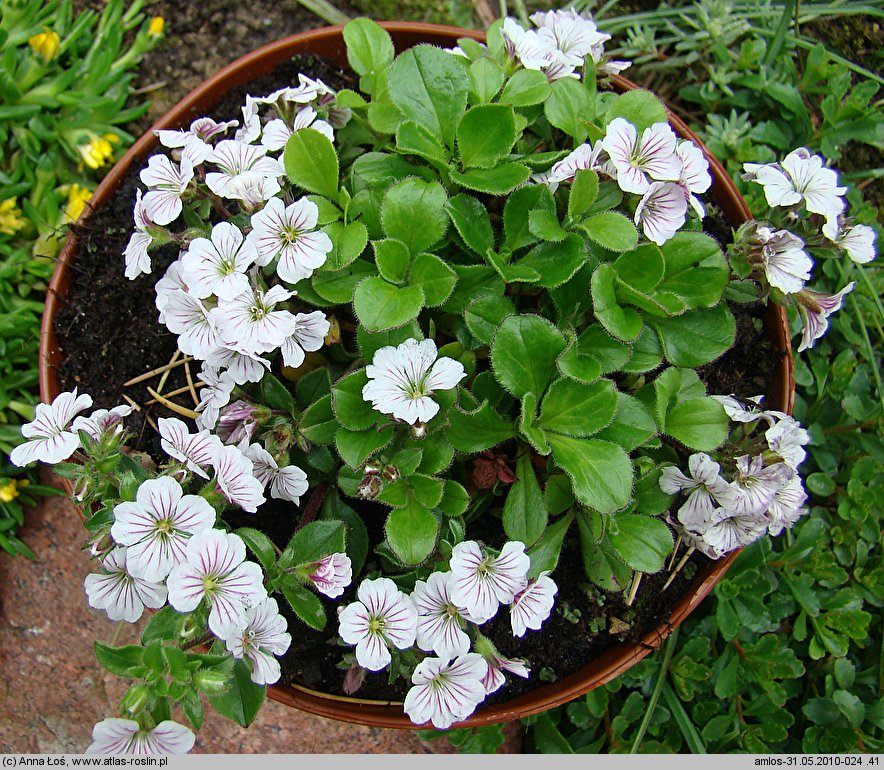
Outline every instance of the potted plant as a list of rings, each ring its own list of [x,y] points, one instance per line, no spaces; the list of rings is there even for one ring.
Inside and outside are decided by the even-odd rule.
[[[792,524],[804,501],[796,468],[808,437],[790,417],[791,363],[783,310],[771,302],[767,319],[776,359],[765,407],[726,392],[707,394],[708,366],[735,344],[736,324],[730,306],[795,297],[807,317],[809,343],[839,301],[804,290],[809,260],[796,236],[753,222],[738,228],[728,254],[700,226],[705,191],[734,228],[749,215],[724,172],[649,92],[630,89],[603,55],[604,34],[574,12],[550,12],[528,31],[510,19],[491,27],[486,45],[463,31],[418,25],[376,25],[365,20],[290,38],[247,57],[195,91],[135,146],[95,195],[98,207],[140,169],[134,228],[124,250],[128,278],[164,267],[155,296],[161,322],[178,338],[172,361],[151,361],[130,382],[157,377],[152,400],[197,423],[166,416],[155,420],[162,449],[154,460],[125,450],[123,393],[87,418],[92,399],[58,383],[57,300],[69,292],[76,241],[69,240],[48,297],[41,360],[42,407],[14,461],[45,460],[69,480],[102,567],[86,581],[90,603],[128,621],[155,607],[138,647],[95,647],[100,661],[117,674],[138,679],[119,705],[124,718],[98,723],[93,750],[189,749],[194,733],[170,718],[176,703],[195,729],[202,721],[201,691],[222,714],[248,724],[271,683],[271,696],[321,715],[384,726],[483,724],[538,713],[610,679],[653,649],[711,588],[742,543]],[[237,124],[204,116],[219,93],[263,75],[296,52],[343,57],[343,44],[362,93],[305,76],[248,99]],[[797,151],[782,164],[750,170],[783,203],[812,212],[805,226],[839,227],[840,191],[814,158]],[[291,678],[299,658],[275,659],[306,638],[339,668],[336,692],[324,694]],[[607,641],[595,659],[559,672],[539,656],[573,641]],[[509,674],[527,677],[529,664],[560,680],[481,708]],[[247,518],[270,497],[290,529],[279,543]],[[794,169],[808,166],[819,183],[799,188]],[[171,371],[186,372],[186,386],[163,390]],[[760,338],[749,320],[743,346],[758,347]],[[190,408],[174,400],[177,389],[195,399]],[[453,50],[413,43],[458,41]],[[543,639],[552,625],[564,643]],[[600,76],[617,90],[597,89]],[[61,463],[75,450],[80,464]]]

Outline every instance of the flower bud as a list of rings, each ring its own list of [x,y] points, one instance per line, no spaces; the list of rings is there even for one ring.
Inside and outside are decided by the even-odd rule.
[[[193,683],[197,689],[210,694],[216,694],[221,693],[228,689],[229,685],[229,675],[221,671],[210,669],[204,669],[196,672],[193,677]]]
[[[383,470],[383,475],[387,480],[391,481],[395,481],[399,479],[400,475],[399,470],[395,466],[391,465],[386,465]]]
[[[148,27],[148,35],[152,37],[159,37],[164,33],[165,21],[162,16],[155,16],[150,21]]]
[[[411,433],[414,438],[419,439],[425,437],[427,432],[426,425],[425,423],[418,421],[411,426]]]
[[[47,63],[57,56],[60,46],[60,39],[57,33],[45,27],[43,32],[29,38],[28,43],[32,50]]]
[[[131,686],[120,702],[120,711],[131,715],[135,715],[146,709],[151,700],[151,692],[150,688],[142,684]]]
[[[377,475],[381,473],[383,469],[383,467],[380,463],[372,461],[365,464],[364,470],[367,475]]]
[[[17,197],[12,197],[0,202],[0,233],[8,235],[12,235],[27,225],[27,220],[22,217],[22,212],[17,206]]]
[[[374,499],[380,492],[382,487],[382,483],[378,476],[372,475],[364,477],[358,486],[356,492],[356,496],[363,499]]]

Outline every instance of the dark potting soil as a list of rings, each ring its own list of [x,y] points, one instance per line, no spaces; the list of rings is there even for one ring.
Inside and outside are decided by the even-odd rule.
[[[61,390],[79,389],[92,395],[97,409],[121,404],[123,392],[144,408],[127,419],[127,428],[139,437],[137,448],[159,458],[159,442],[150,420],[175,414],[159,404],[148,405],[157,377],[124,388],[125,382],[170,361],[176,350],[175,337],[157,323],[154,284],[177,255],[175,247],[166,247],[153,255],[153,273],[128,282],[123,277],[123,252],[130,233],[133,204],[141,163],[135,163],[112,200],[76,230],[80,242],[69,293],[56,319],[57,342],[63,359],[58,371]],[[514,639],[505,611],[481,628],[505,656],[526,658],[533,672],[529,681],[514,677],[485,704],[504,700],[570,674],[607,649],[621,642],[636,642],[669,617],[676,602],[707,558],[696,553],[665,593],[661,590],[667,574],[645,575],[633,605],[627,608],[623,595],[599,590],[585,579],[578,543],[573,538],[564,548],[555,576],[559,591],[554,611],[542,630]],[[353,649],[335,644],[335,612],[355,596],[355,585],[336,601],[321,598],[330,622],[323,633],[304,626],[280,599],[280,609],[289,621],[293,642],[282,661],[283,681],[342,695],[345,672],[337,667],[344,655]],[[735,348],[701,371],[710,392],[750,396],[764,391],[779,354],[759,335],[763,306],[736,307],[737,329]],[[276,72],[226,95],[211,115],[218,120],[238,117],[246,93],[268,93],[304,71],[336,88],[354,87],[354,76],[327,61],[302,56],[279,67]],[[254,526],[264,531],[280,546],[284,546],[293,533],[312,490],[299,506],[272,499],[255,516],[239,510],[223,516],[230,527]],[[386,672],[368,675],[355,697],[383,700],[402,700],[409,686],[402,678],[389,685]],[[504,536],[499,520],[488,514],[471,526],[471,536],[499,548]],[[386,509],[376,503],[355,502],[374,542],[380,542]],[[170,372],[162,393],[187,386],[185,368],[180,366]],[[723,237],[729,233],[725,224],[711,222],[710,232]],[[365,572],[379,567],[376,555],[370,553]]]

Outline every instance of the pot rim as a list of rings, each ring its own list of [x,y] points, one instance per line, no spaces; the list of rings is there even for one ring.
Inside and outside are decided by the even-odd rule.
[[[623,642],[611,647],[572,674],[501,703],[486,706],[452,728],[488,725],[534,715],[565,703],[613,679],[657,649],[713,588],[738,555],[739,550],[701,568],[687,592],[680,598],[668,619],[634,643]],[[218,102],[218,95],[273,70],[280,62],[298,53],[313,53],[343,60],[342,26],[330,26],[295,34],[258,48],[229,64],[184,97],[144,133],[99,183],[77,224],[114,194],[131,165],[159,144],[153,132],[157,128],[177,128]],[[419,730],[403,712],[402,703],[361,700],[319,692],[298,684],[277,684],[268,687],[270,698],[315,715],[375,727]],[[67,235],[49,285],[41,325],[39,359],[39,383],[41,400],[48,403],[60,392],[56,368],[62,357],[57,345],[53,323],[69,287],[78,242],[73,231]],[[768,396],[771,407],[791,414],[794,398],[794,364],[785,308],[769,303],[765,320],[765,332],[783,357],[772,377]],[[731,224],[737,225],[752,218],[747,206],[725,169],[686,124],[669,109],[669,122],[680,135],[698,144],[709,162],[713,183],[710,192]],[[420,42],[453,45],[461,36],[483,41],[484,33],[450,26],[405,22],[380,22],[393,38],[398,51]],[[610,80],[622,91],[638,87],[627,79],[615,74]]]

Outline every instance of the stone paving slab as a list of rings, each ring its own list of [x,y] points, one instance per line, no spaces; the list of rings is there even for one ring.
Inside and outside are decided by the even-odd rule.
[[[116,714],[115,706],[127,687],[125,681],[103,670],[92,655],[92,643],[96,639],[115,644],[132,643],[140,632],[140,625],[110,622],[104,613],[88,608],[82,580],[94,567],[81,548],[85,532],[72,506],[65,497],[51,497],[29,513],[22,537],[39,557],[36,563],[0,555],[0,753],[82,753],[90,742],[93,723]],[[413,732],[362,727],[314,717],[268,700],[254,724],[247,730],[207,710],[207,720],[199,733],[194,751],[202,753],[432,753],[447,750],[447,741],[422,742]],[[518,739],[512,730],[505,750],[518,752]],[[60,481],[46,471],[44,482],[60,487]]]

